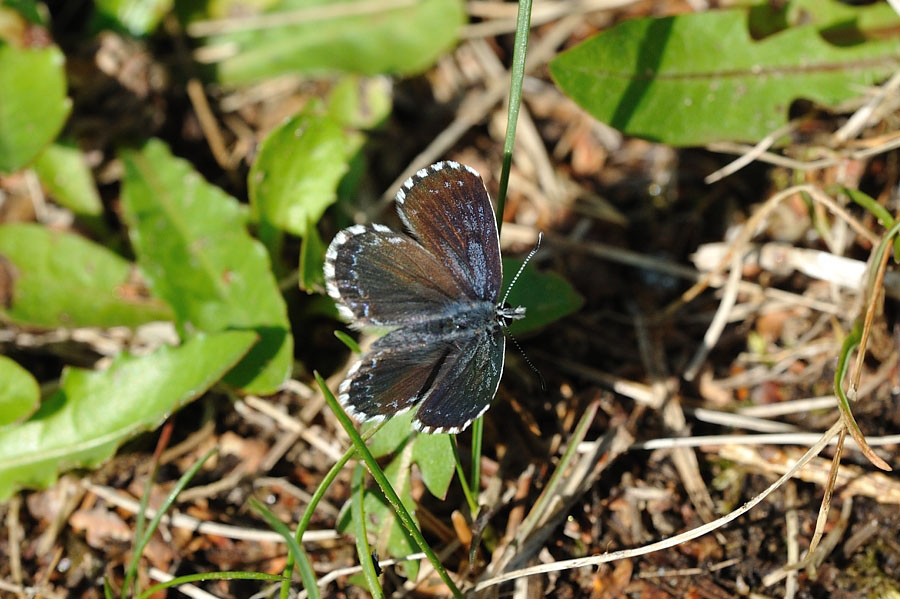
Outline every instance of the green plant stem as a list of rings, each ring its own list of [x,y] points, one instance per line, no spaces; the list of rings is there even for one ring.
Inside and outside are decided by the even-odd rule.
[[[143,537],[146,523],[146,511],[148,507],[153,484],[158,474],[160,458],[164,447],[168,445],[173,427],[172,421],[170,418],[162,427],[160,436],[152,459],[151,470],[143,493],[141,497],[138,513],[136,514],[135,533],[135,544]]]
[[[530,31],[532,0],[519,0],[518,6],[517,21],[512,63],[510,73],[511,79],[508,106],[508,116],[500,181],[497,201],[496,216],[498,235],[502,228],[503,219],[518,117],[521,104],[523,83],[525,74],[526,54]],[[476,494],[480,488],[480,464],[483,432],[482,417],[473,422],[472,433],[472,463],[470,487]]]
[[[250,496],[249,500],[250,506],[265,519],[269,526],[283,537],[288,545],[290,554],[297,565],[300,572],[302,583],[310,599],[320,599],[321,595],[319,591],[318,584],[313,568],[308,556],[299,541],[292,536],[291,532],[286,525],[282,522],[263,504],[255,497]]]
[[[354,444],[357,452],[364,461],[370,472],[391,505],[398,519],[415,542],[421,551],[425,553],[437,573],[456,599],[463,599],[463,595],[451,578],[441,562],[425,540],[412,517],[392,487],[374,458],[355,428],[352,422],[328,388],[323,378],[316,372],[314,374],[328,404]]]
[[[504,146],[503,160],[497,204],[497,216],[498,230],[502,227],[502,223],[508,184],[517,123],[522,97],[522,89],[525,73],[526,53],[529,40],[532,0],[519,0],[512,63],[510,73],[511,77],[508,107],[508,118]]]
[[[156,593],[167,588],[184,584],[214,580],[257,580],[272,581],[276,582],[282,580],[281,576],[263,573],[242,571],[226,571],[224,572],[214,572],[193,574],[177,577],[149,588],[136,597],[136,599],[147,599]]]
[[[144,549],[151,539],[164,515],[175,501],[178,495],[195,475],[203,465],[218,449],[214,447],[205,454],[187,471],[183,474],[157,511],[146,530],[133,549],[132,557],[126,570],[126,577],[122,589],[123,596],[131,586],[136,577],[138,565]]]
[[[477,502],[469,486],[463,470],[457,443],[455,436],[451,436],[451,445],[455,461],[457,474],[473,520],[476,519],[478,507]]]
[[[362,463],[358,463],[353,473],[351,485],[351,503],[352,517],[355,527],[355,538],[359,561],[370,592],[374,599],[384,599],[384,594],[379,582],[367,538],[364,513],[364,481],[365,469]]]
[[[302,543],[302,535],[307,529],[317,506],[339,473],[356,452],[356,448],[352,445],[345,452],[341,459],[336,462],[327,473],[317,488],[306,508],[295,532],[295,539],[298,543]],[[289,553],[283,573],[284,580],[280,592],[280,599],[288,599],[290,590],[290,582],[294,565],[293,557]],[[384,421],[365,434],[366,439],[370,438],[383,426],[386,421]]]
[[[863,434],[853,416],[849,399],[843,389],[843,382],[849,366],[849,355],[861,342],[864,328],[862,319],[857,318],[852,331],[843,342],[834,379],[834,390],[839,400],[838,405],[846,428],[856,442],[863,454],[876,466],[887,471],[891,470],[890,466],[876,454],[866,442]],[[875,297],[875,286],[879,279],[879,273],[884,274],[880,267],[885,259],[885,254],[893,239],[900,231],[900,223],[895,222],[876,247],[871,262],[865,295],[867,304],[877,301]]]

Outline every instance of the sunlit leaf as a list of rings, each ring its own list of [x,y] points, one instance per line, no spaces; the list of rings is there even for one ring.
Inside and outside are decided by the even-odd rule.
[[[249,392],[265,394],[274,392],[289,375],[293,361],[293,345],[286,309],[264,247],[250,236],[245,227],[245,213],[237,201],[203,179],[188,162],[174,157],[162,142],[155,140],[148,143],[142,151],[127,151],[122,154],[125,171],[122,201],[131,239],[141,267],[155,293],[169,302],[175,310],[178,327],[184,337],[192,331],[254,330],[261,340],[226,378],[226,382]]]
[[[39,154],[34,163],[34,168],[42,184],[47,188],[52,199],[78,215],[97,216],[101,214],[103,209],[98,192],[89,168],[80,149],[73,144],[56,142],[50,145]]]
[[[205,48],[225,55],[215,66],[218,81],[228,85],[237,85],[291,73],[347,72],[365,74],[407,74],[421,72],[454,45],[466,17],[463,3],[458,0],[388,0],[378,3],[355,0],[283,0],[261,15],[265,20],[260,26],[248,27],[249,17],[227,24],[232,31],[224,30],[221,24],[206,26],[196,23],[188,25],[188,32],[194,35],[209,36],[204,41]]]
[[[0,172],[12,172],[28,165],[57,135],[62,128],[71,108],[71,102],[66,95],[66,84],[63,53],[54,45],[43,47],[19,47],[0,41]]]
[[[34,377],[15,361],[5,356],[0,356],[0,431],[6,426],[16,422],[31,414],[37,408],[40,398],[40,392],[38,384]]]
[[[900,39],[896,35],[882,39],[830,44],[812,24],[788,28],[757,41],[751,38],[746,8],[677,15],[672,17],[631,19],[590,38],[556,57],[550,64],[551,74],[561,89],[595,117],[628,134],[675,145],[698,145],[725,140],[756,142],[785,124],[792,101],[803,98],[829,107],[862,94],[865,87],[893,73],[900,63]]]
[[[76,234],[52,231],[38,224],[21,223],[0,225],[0,267],[7,271],[12,296],[0,310],[4,317],[23,325],[48,328],[97,326],[102,327],[124,326],[134,327],[148,322],[173,319],[172,309],[159,299],[147,297],[137,279],[134,265],[113,252]]]
[[[122,442],[140,432],[153,429],[167,416],[208,389],[241,358],[258,338],[254,332],[234,331],[210,335],[198,335],[179,348],[163,347],[150,355],[139,357],[120,355],[106,371],[90,371],[71,367],[64,372],[59,390],[45,400],[38,411],[25,423],[0,430],[0,501],[5,500],[18,488],[42,488],[54,483],[59,472],[77,467],[95,467],[110,457]]]

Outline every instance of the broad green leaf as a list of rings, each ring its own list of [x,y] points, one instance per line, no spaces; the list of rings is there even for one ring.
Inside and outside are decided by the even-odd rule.
[[[171,320],[173,316],[171,308],[158,299],[146,297],[136,282],[134,265],[107,249],[75,234],[53,231],[36,224],[0,224],[0,264],[5,263],[11,278],[11,298],[0,311],[3,317],[22,325],[48,328],[97,326],[102,327],[122,326],[133,327],[152,321]]]
[[[748,10],[734,9],[659,18],[631,19],[591,38],[556,57],[550,64],[551,73],[558,86],[592,115],[626,133],[678,146],[699,145],[725,140],[756,142],[785,124],[792,101],[803,98],[829,107],[862,94],[863,88],[893,73],[900,64],[900,37],[872,40],[849,45],[831,45],[814,26],[796,26],[754,42],[748,31]]]
[[[50,145],[39,154],[34,163],[34,168],[40,180],[49,191],[50,195],[57,203],[68,208],[77,215],[88,216],[99,216],[102,212],[102,204],[90,170],[80,149],[73,144],[65,144],[57,142]]]
[[[63,126],[71,107],[71,102],[66,95],[66,82],[64,68],[65,59],[59,48],[53,45],[41,48],[17,47],[0,41],[0,136],[0,172],[13,172],[29,164],[45,146],[55,138]]]
[[[533,263],[529,263],[509,292],[508,303],[512,306],[524,306],[526,310],[525,318],[513,321],[509,327],[511,333],[516,334],[537,329],[578,310],[583,303],[583,299],[569,283],[555,273],[541,273],[536,270]],[[503,258],[504,291],[509,289],[509,285],[521,266],[523,260]]]
[[[335,120],[319,112],[317,106],[311,106],[271,132],[262,143],[248,177],[248,186],[251,202],[260,219],[299,236],[305,236],[309,224],[318,222],[325,210],[336,201],[338,184],[348,169],[348,159],[361,146],[361,134],[345,130]]]
[[[413,431],[412,422],[414,411],[406,411],[408,412],[390,418],[367,443],[367,446],[374,457],[379,458],[394,452],[409,438],[412,431]],[[377,425],[373,423],[371,424],[366,424],[365,427],[372,427]]]
[[[417,464],[421,473],[423,482],[431,494],[439,498],[443,499],[456,472],[456,465],[449,434],[417,434],[413,450],[413,459]]]
[[[113,26],[136,36],[145,35],[154,31],[161,20],[174,4],[174,0],[95,0],[94,4],[97,14],[100,27]]]
[[[458,34],[466,18],[463,2],[459,0],[390,0],[380,3],[357,0],[283,0],[262,16],[273,21],[266,26],[213,35],[205,40],[206,49],[217,51],[225,49],[227,54],[216,66],[217,79],[225,85],[238,85],[286,74],[340,72],[367,74],[412,74],[425,70],[456,43]],[[213,32],[198,25],[188,25],[189,33],[202,36]]]
[[[15,361],[5,356],[0,356],[0,432],[7,425],[17,422],[32,413],[38,406],[40,399],[40,392],[38,384],[32,375]]]
[[[186,161],[173,157],[162,142],[153,139],[140,151],[128,151],[121,153],[125,169],[122,199],[125,217],[130,227],[130,235],[139,263],[155,294],[169,302],[175,310],[178,327],[183,337],[194,331],[214,332],[229,329],[254,330],[261,340],[225,379],[227,383],[251,393],[272,393],[283,383],[292,368],[293,348],[285,304],[271,270],[268,256],[263,246],[247,234],[244,211],[236,200],[202,179]]]
[[[40,408],[27,422],[0,431],[0,502],[20,488],[42,488],[54,483],[59,472],[78,467],[95,467],[110,457],[121,443],[139,433],[154,428],[170,414],[208,389],[244,355],[258,337],[253,332],[233,331],[210,335],[199,334],[178,348],[164,347],[150,355],[141,357],[120,355],[106,371],[90,371],[71,367],[64,371],[59,390],[44,401]]]

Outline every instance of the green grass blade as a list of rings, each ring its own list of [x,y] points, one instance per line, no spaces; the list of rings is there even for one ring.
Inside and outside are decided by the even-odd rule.
[[[264,518],[269,526],[283,537],[287,543],[294,561],[298,566],[302,582],[310,599],[317,599],[321,597],[316,576],[308,556],[300,543],[292,534],[288,527],[275,516],[264,504],[254,497],[250,497],[249,502],[251,507]]]
[[[365,488],[364,481],[365,467],[359,462],[354,470],[351,485],[351,507],[355,529],[356,546],[360,563],[368,588],[374,599],[384,599],[384,594],[379,581],[372,558],[371,549],[368,543],[365,522],[363,501]]]
[[[352,441],[357,451],[365,462],[370,472],[394,510],[398,519],[419,547],[426,555],[437,573],[456,599],[463,599],[463,595],[451,578],[435,553],[426,542],[413,519],[394,490],[389,483],[382,470],[356,430],[352,422],[328,388],[323,378],[316,371],[315,376],[327,402]]]
[[[137,568],[144,549],[151,539],[163,517],[181,492],[193,478],[206,461],[217,452],[218,448],[212,448],[205,454],[189,469],[183,474],[160,506],[143,535],[139,540],[132,553],[132,558],[126,571],[126,577],[122,589],[123,596],[131,586],[132,582],[136,579]]]
[[[168,581],[155,585],[138,595],[136,599],[147,599],[162,590],[183,584],[215,580],[260,580],[277,582],[282,580],[281,576],[263,573],[243,571],[224,571],[218,572],[200,573],[176,577]]]

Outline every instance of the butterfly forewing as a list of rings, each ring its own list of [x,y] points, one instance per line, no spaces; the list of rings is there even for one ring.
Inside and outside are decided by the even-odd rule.
[[[454,162],[446,161],[421,170],[405,182],[397,195],[397,208],[401,219],[421,245],[434,255],[458,282],[468,298],[497,302],[502,284],[502,277],[499,241],[494,213],[482,179],[474,170]]]
[[[342,314],[360,326],[393,326],[423,320],[442,310],[463,293],[460,285],[435,256],[415,240],[380,225],[369,227],[356,225],[338,233],[327,250],[325,267],[326,283],[329,295],[337,301]]]

